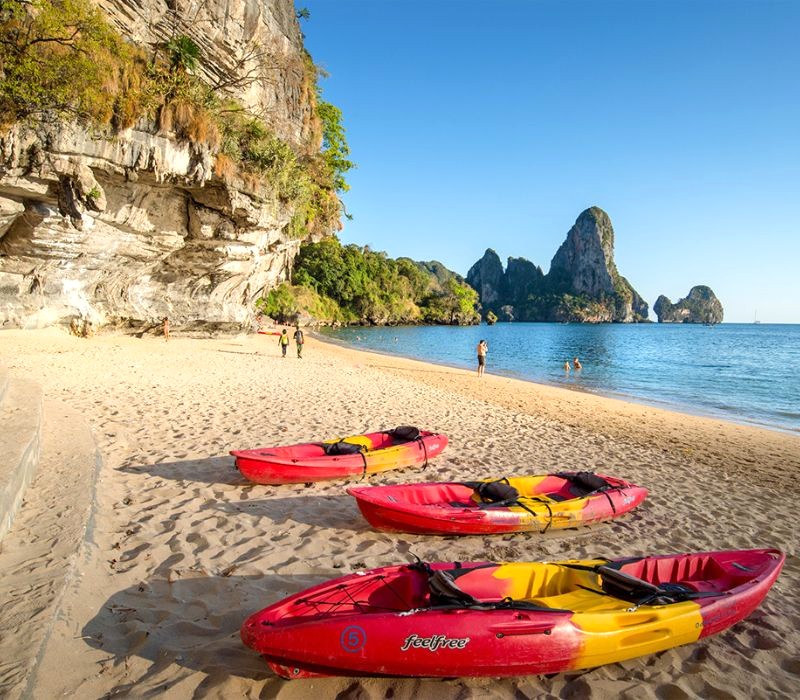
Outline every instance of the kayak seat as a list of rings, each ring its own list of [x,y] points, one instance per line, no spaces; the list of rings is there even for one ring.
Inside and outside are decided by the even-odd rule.
[[[367,447],[365,445],[343,440],[336,442],[323,444],[323,448],[326,455],[331,456],[349,455],[367,451]]]
[[[373,449],[373,441],[365,435],[354,435],[343,438],[328,440],[322,443],[321,445],[326,455],[333,456],[356,454],[360,452],[367,452]]]
[[[545,495],[552,501],[558,502],[562,502],[568,500],[572,500],[566,496],[556,493],[550,493]]]
[[[478,600],[468,593],[462,590],[455,582],[454,578],[448,573],[442,570],[437,570],[430,574],[428,581],[431,606],[458,605],[472,606],[480,604]]]
[[[656,585],[616,569],[602,565],[595,569],[600,576],[602,590],[609,595],[636,604],[651,604],[660,605],[673,603],[688,599],[695,590],[690,587],[680,583],[664,583]]]
[[[569,492],[579,498],[595,492],[605,491],[611,488],[611,484],[601,477],[591,472],[584,471],[575,473],[567,473],[561,472],[556,475],[570,482]]]
[[[508,483],[505,479],[492,481],[464,482],[464,485],[473,489],[482,503],[487,504],[499,503],[509,504],[514,502],[519,499],[520,495],[519,491]]]
[[[385,432],[392,438],[392,444],[395,445],[402,444],[418,440],[421,436],[420,430],[415,426],[400,426]]]

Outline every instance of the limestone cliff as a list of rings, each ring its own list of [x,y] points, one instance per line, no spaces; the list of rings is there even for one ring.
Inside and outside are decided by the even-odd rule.
[[[524,258],[518,258],[508,257],[504,280],[507,302],[511,306],[520,307],[524,305],[530,297],[541,294],[545,290],[544,275],[542,269]]]
[[[665,295],[659,296],[653,308],[660,323],[695,323],[714,324],[722,322],[724,313],[721,303],[709,286],[699,285],[692,288],[687,296],[673,305]]]
[[[248,324],[260,294],[287,277],[302,238],[290,234],[288,225],[294,213],[291,203],[264,183],[215,169],[216,154],[212,148],[182,139],[152,121],[141,119],[132,127],[112,134],[68,123],[46,128],[13,127],[0,138],[0,325],[33,327],[66,322],[77,315],[97,325],[126,321],[149,322],[168,315],[175,326],[237,327]],[[303,48],[292,0],[200,0],[185,11],[168,0],[99,0],[99,4],[125,37],[150,48],[191,26],[204,54],[199,68],[206,80],[239,99],[299,154],[319,149],[319,128],[312,118],[313,101],[303,69]]]
[[[598,207],[592,207],[581,213],[552,260],[549,272],[545,276],[540,267],[522,258],[510,258],[505,273],[495,252],[490,250],[469,272],[467,280],[479,292],[484,314],[493,311],[501,320],[575,322],[632,322],[647,319],[648,306],[625,278],[618,273],[614,259],[614,232],[608,214]]]
[[[167,42],[173,36],[186,33],[199,45],[203,58],[198,71],[210,84],[224,87],[253,113],[265,116],[279,137],[301,148],[307,148],[314,137],[311,115],[311,105],[304,84],[303,49],[302,37],[292,0],[199,0],[184,6],[172,0],[96,0],[113,25],[134,44],[151,48]]]
[[[467,274],[466,280],[478,293],[482,304],[487,308],[495,306],[500,298],[504,295],[504,270],[499,257],[493,249],[487,249],[482,258],[471,267]]]

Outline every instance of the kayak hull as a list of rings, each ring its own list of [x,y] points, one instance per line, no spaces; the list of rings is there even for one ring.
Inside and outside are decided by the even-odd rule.
[[[470,535],[552,530],[583,526],[615,518],[631,511],[642,503],[648,495],[647,489],[617,478],[601,475],[611,486],[609,490],[581,497],[570,491],[570,483],[564,478],[553,474],[512,478],[507,481],[521,493],[546,500],[546,505],[541,501],[524,499],[526,507],[478,505],[472,488],[460,483],[448,482],[348,488],[348,493],[355,498],[364,517],[375,528],[382,531],[446,535]]]
[[[656,583],[680,582],[709,596],[667,605],[631,605],[601,592],[593,593],[593,574],[563,564],[587,567],[598,562],[563,562],[552,564],[441,563],[431,567],[458,576],[459,586],[483,600],[517,597],[521,589],[552,593],[536,599],[560,604],[556,608],[532,610],[505,609],[434,608],[426,598],[426,573],[413,566],[386,567],[359,573],[316,586],[254,614],[242,625],[242,641],[263,655],[276,672],[285,677],[296,678],[318,675],[379,675],[437,677],[470,676],[507,676],[561,672],[611,663],[689,643],[718,632],[743,619],[759,605],[778,576],[785,556],[776,550],[747,550],[649,557],[619,564],[619,570]],[[553,582],[561,576],[583,577],[581,586],[561,591]],[[559,607],[572,602],[575,609]]]
[[[463,589],[483,600],[517,599],[522,589],[544,594],[534,601],[542,607],[530,609],[496,608],[430,607],[427,575],[416,565],[385,567],[347,576],[303,591],[248,617],[240,631],[245,644],[262,654],[276,673],[289,679],[326,675],[444,677],[475,676],[508,676],[564,672],[620,661],[682,645],[716,633],[743,619],[759,605],[776,579],[786,557],[776,550],[746,550],[740,551],[658,556],[611,563],[622,572],[636,572],[663,585],[662,576],[683,581],[684,586],[709,596],[668,604],[635,606],[593,589],[597,575],[581,569],[599,561],[501,564],[481,563],[442,563],[430,565],[430,570],[449,572]],[[570,577],[588,584],[585,590],[573,582],[565,583]]]
[[[256,483],[273,485],[322,481],[359,477],[394,469],[424,466],[428,461],[442,452],[449,441],[444,434],[421,431],[418,439],[399,443],[391,439],[386,432],[370,433],[360,437],[375,447],[363,453],[336,455],[326,455],[323,443],[307,443],[278,447],[270,447],[230,452],[236,459],[236,466],[245,478]]]

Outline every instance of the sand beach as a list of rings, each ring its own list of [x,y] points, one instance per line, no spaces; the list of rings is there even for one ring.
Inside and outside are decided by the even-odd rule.
[[[477,373],[352,350],[308,337],[303,359],[282,357],[272,336],[140,338],[117,334],[80,339],[52,330],[1,332],[0,359],[13,377],[38,383],[44,391],[47,432],[42,454],[54,468],[40,469],[28,491],[24,507],[0,549],[0,590],[7,603],[0,617],[0,695],[8,697],[319,698],[438,698],[789,698],[800,694],[800,563],[798,559],[797,510],[800,499],[800,436],[683,414],[543,385]],[[688,646],[587,671],[543,677],[432,680],[338,678],[286,682],[239,641],[239,627],[247,615],[305,587],[360,569],[410,561],[412,554],[428,560],[552,560],[772,546],[788,553],[784,572],[762,606],[747,619],[719,635]],[[426,469],[391,472],[371,478],[372,483],[477,478],[572,469],[603,471],[648,487],[651,495],[639,509],[617,521],[578,530],[493,537],[442,538],[373,533],[340,482],[310,485],[264,486],[247,483],[236,470],[229,449],[300,442],[393,427],[405,423],[443,432],[451,438],[449,448]],[[59,425],[86,423],[95,447],[86,447]],[[88,457],[66,464],[57,454],[79,448]],[[70,507],[83,515],[78,529],[65,527]]]

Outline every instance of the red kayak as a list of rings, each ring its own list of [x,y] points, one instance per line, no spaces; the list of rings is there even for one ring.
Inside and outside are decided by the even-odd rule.
[[[421,563],[362,571],[304,590],[250,616],[240,629],[244,643],[262,655],[276,673],[288,679],[327,675],[444,677],[544,674],[594,667],[657,652],[716,634],[746,617],[760,604],[779,575],[786,556],[778,550],[758,549],[641,557],[613,560],[566,561],[551,563]]]
[[[553,474],[468,482],[419,483],[368,487],[350,487],[347,492],[355,497],[362,514],[372,526],[380,530],[424,534],[487,534],[532,531],[542,532],[590,524],[618,517],[637,507],[648,495],[647,489],[614,477],[586,472],[561,472]]]
[[[447,437],[442,434],[418,430],[412,426],[401,426],[392,430],[377,432],[319,442],[230,452],[236,459],[236,466],[246,478],[257,483],[270,484],[302,483],[362,476],[398,468],[425,466],[429,460],[442,452],[448,443]]]

